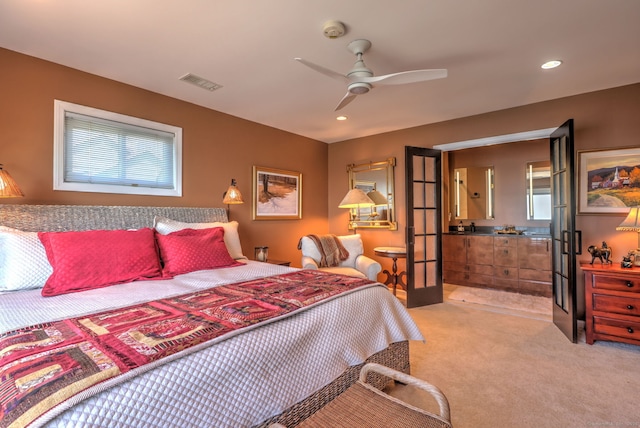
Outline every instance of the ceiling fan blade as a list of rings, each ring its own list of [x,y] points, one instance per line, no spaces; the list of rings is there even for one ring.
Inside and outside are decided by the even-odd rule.
[[[337,106],[334,111],[337,111],[341,109],[351,102],[355,99],[357,95],[349,92],[347,92],[343,98],[341,100]]]
[[[334,79],[336,79],[346,83],[348,82],[348,77],[340,73],[334,71],[318,65],[308,61],[301,58],[293,58],[297,61],[318,72]]]
[[[443,78],[447,77],[447,69],[430,69],[428,70],[417,70],[401,72],[379,76],[367,77],[361,77],[357,80],[361,82],[372,83],[380,85],[390,85],[414,83],[419,82]]]

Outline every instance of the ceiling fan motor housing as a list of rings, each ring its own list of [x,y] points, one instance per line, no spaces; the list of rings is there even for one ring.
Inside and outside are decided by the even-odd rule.
[[[372,87],[371,84],[364,82],[355,82],[348,85],[348,91],[353,94],[358,95],[364,94],[370,91]]]

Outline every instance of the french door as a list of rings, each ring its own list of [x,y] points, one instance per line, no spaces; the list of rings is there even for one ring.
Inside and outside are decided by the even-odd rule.
[[[442,266],[441,253],[442,232],[441,221],[441,151],[437,150],[406,146],[405,151],[405,164],[406,178],[405,182],[407,207],[406,232],[407,264],[407,304],[408,308],[443,302]]]
[[[552,187],[552,220],[551,224],[552,256],[553,323],[573,342],[577,343],[577,312],[576,289],[576,255],[581,254],[581,231],[576,231],[575,222],[576,203],[575,192],[575,181],[573,121],[571,118],[550,135],[550,148]]]

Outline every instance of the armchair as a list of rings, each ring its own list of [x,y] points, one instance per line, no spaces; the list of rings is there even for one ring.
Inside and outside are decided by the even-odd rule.
[[[343,245],[349,253],[349,257],[338,265],[340,266],[319,268],[321,257],[321,253],[312,239],[306,236],[302,237],[300,241],[300,247],[302,254],[302,267],[306,269],[319,269],[331,272],[352,276],[367,278],[373,281],[377,281],[377,275],[381,270],[381,265],[376,261],[364,255],[363,243],[359,234],[339,236],[338,237]]]

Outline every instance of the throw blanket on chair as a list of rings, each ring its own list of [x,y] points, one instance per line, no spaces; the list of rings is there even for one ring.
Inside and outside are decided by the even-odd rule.
[[[321,256],[321,259],[318,264],[320,268],[325,267],[332,267],[339,266],[341,262],[345,260],[349,257],[349,253],[336,235],[331,234],[323,235],[316,235],[312,234],[307,236],[316,244]],[[297,248],[301,248],[300,242]]]

